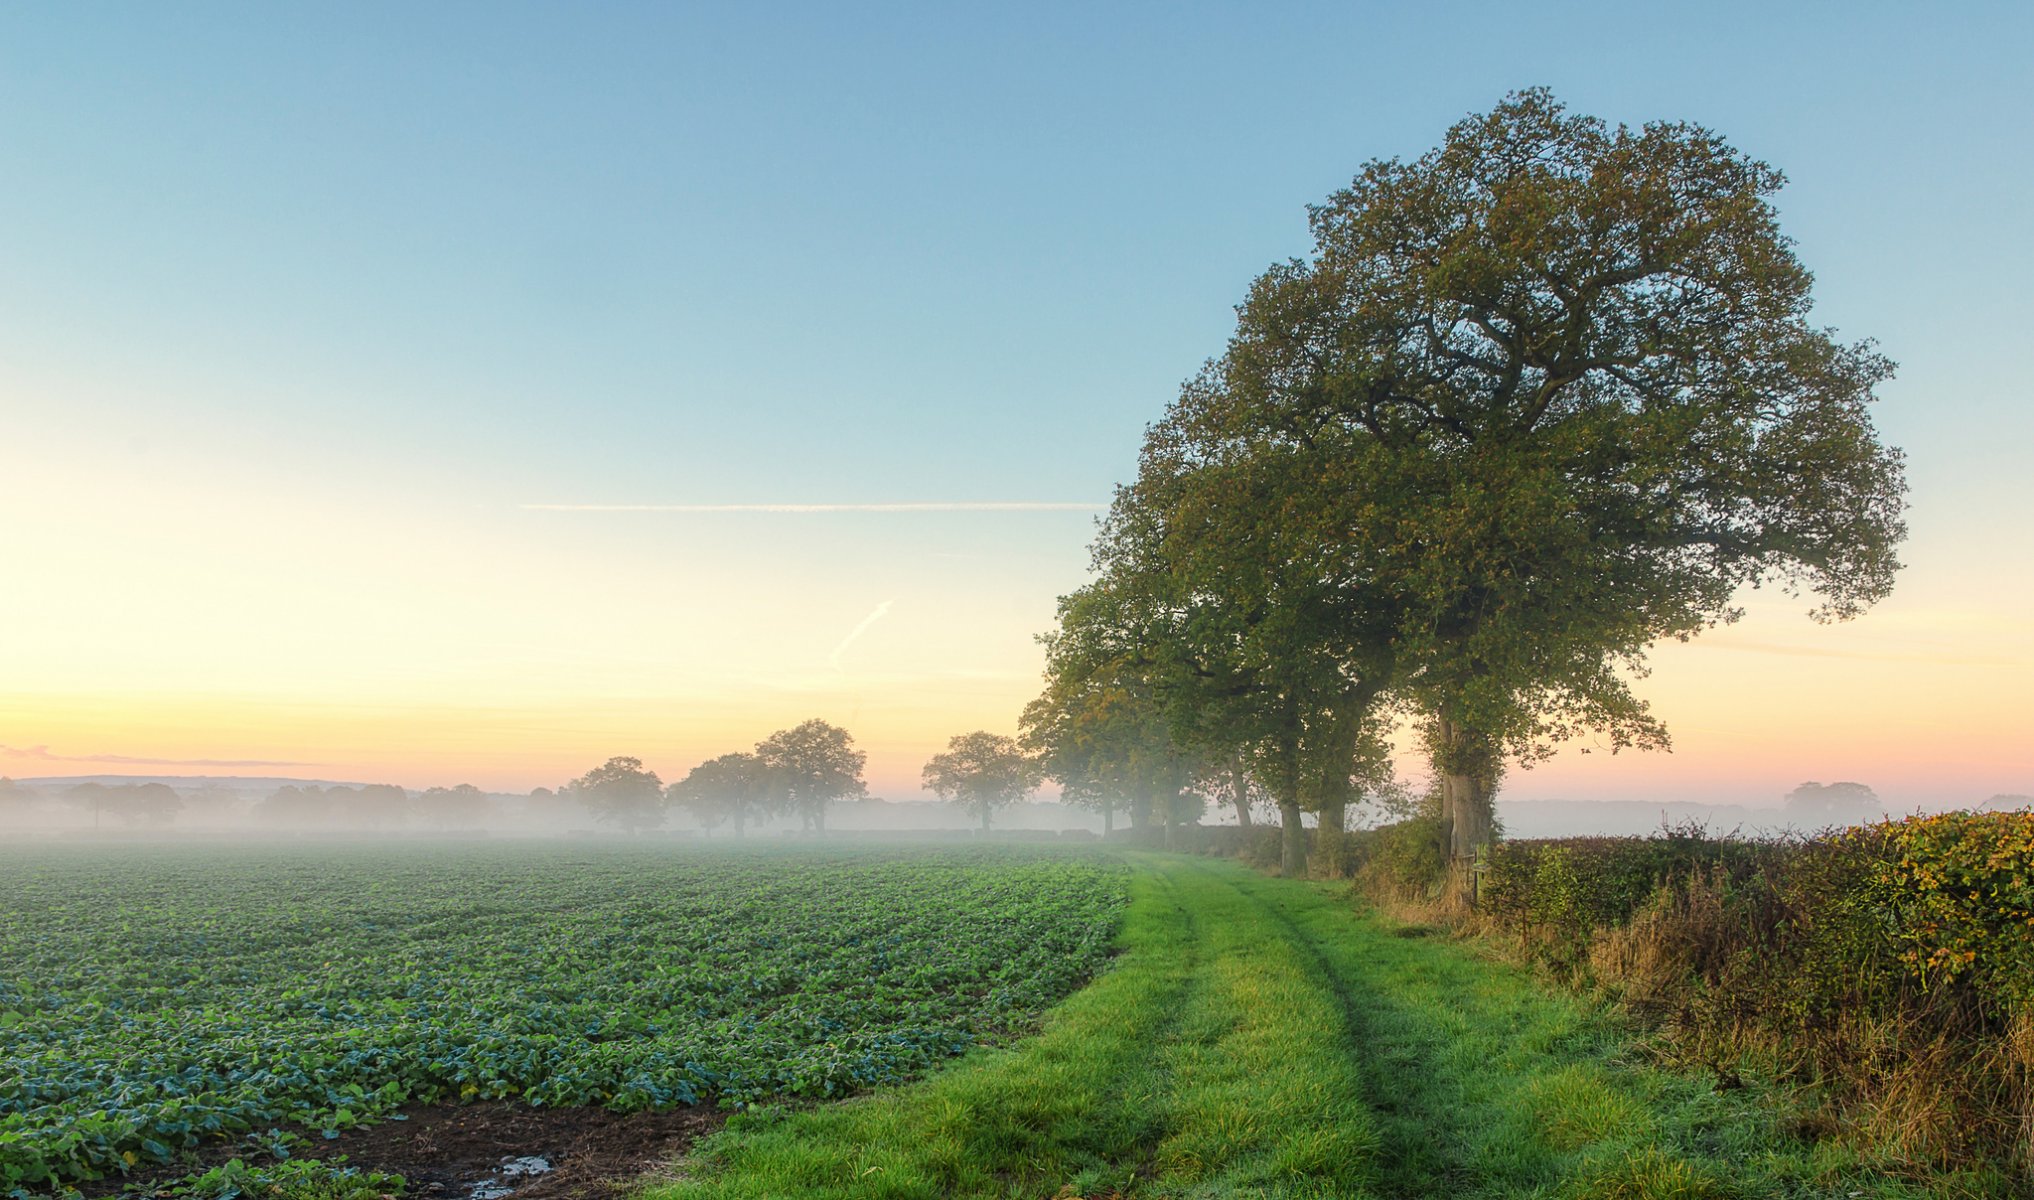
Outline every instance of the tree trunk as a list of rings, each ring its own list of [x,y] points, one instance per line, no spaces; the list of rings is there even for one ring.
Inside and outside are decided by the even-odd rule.
[[[1318,878],[1338,879],[1344,876],[1342,861],[1345,836],[1346,797],[1336,794],[1322,796],[1318,812],[1318,826],[1314,853],[1313,873]]]
[[[1237,813],[1239,828],[1247,834],[1252,828],[1248,780],[1240,765],[1235,763],[1230,769],[1230,781],[1233,803]]]
[[[1491,838],[1494,791],[1490,780],[1477,774],[1451,773],[1443,776],[1445,804],[1449,820],[1450,856],[1458,860],[1473,860],[1479,849],[1487,845]]]
[[[1302,819],[1302,811],[1297,800],[1282,800],[1279,804],[1282,828],[1281,851],[1281,876],[1288,878],[1304,878],[1307,870],[1307,841]]]
[[[991,829],[991,806],[985,801],[980,805],[981,813],[981,832],[985,835],[989,834]]]
[[[1115,808],[1113,801],[1106,799],[1102,801],[1101,808],[1104,825],[1103,835],[1105,839],[1113,833],[1113,819]]]
[[[1176,849],[1177,794],[1161,798],[1159,802],[1162,812],[1163,848],[1169,851]]]
[[[1441,783],[1448,852],[1455,884],[1468,894],[1473,885],[1471,872],[1476,855],[1490,843],[1494,828],[1494,799],[1501,761],[1495,742],[1488,735],[1463,724],[1444,707],[1436,719],[1437,743],[1432,749],[1432,758]]]
[[[812,808],[812,826],[816,837],[825,838],[825,819],[826,805],[822,802]]]

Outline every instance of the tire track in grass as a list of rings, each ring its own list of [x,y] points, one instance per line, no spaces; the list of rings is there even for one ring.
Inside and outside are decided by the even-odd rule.
[[[1358,917],[1343,899],[1330,900],[1319,886],[1301,888],[1254,876],[1240,886],[1263,895],[1284,924],[1318,954],[1360,1048],[1355,1052],[1381,1139],[1376,1161],[1380,1191],[1405,1200],[1547,1196],[1600,1160],[1656,1151],[1650,1113],[1615,1088],[1604,1063],[1622,1042],[1602,1019],[1516,975],[1449,945],[1394,935]],[[1676,1196],[1699,1197],[1715,1193],[1692,1171]],[[1564,1107],[1570,1133],[1559,1135]]]
[[[1202,862],[1171,867],[1191,875],[1202,896],[1207,932],[1207,982],[1169,1054],[1174,1078],[1172,1132],[1158,1148],[1154,1193],[1169,1196],[1358,1197],[1371,1195],[1378,1135],[1365,1105],[1363,1079],[1355,1063],[1355,1031],[1334,991],[1335,980],[1305,936],[1259,896],[1239,886],[1235,873]]]
[[[1640,1067],[1620,1058],[1630,1048],[1629,1032],[1595,1005],[1546,989],[1526,971],[1489,961],[1456,944],[1408,936],[1394,923],[1359,913],[1326,885],[1298,886],[1248,875],[1240,886],[1259,895],[1321,956],[1362,1048],[1357,1053],[1381,1139],[1376,1165],[1379,1193],[1397,1198],[1692,1200],[1828,1197],[1910,1198],[1990,1193],[1932,1189],[1889,1178],[1836,1147],[1809,1147],[1781,1132],[1772,1109],[1751,1089],[1720,1095],[1703,1076]]]

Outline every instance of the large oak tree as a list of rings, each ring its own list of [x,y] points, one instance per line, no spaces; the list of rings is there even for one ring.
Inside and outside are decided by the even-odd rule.
[[[1414,161],[1378,160],[1311,214],[1315,254],[1274,267],[1252,286],[1228,350],[1163,423],[1204,462],[1303,454],[1313,478],[1294,480],[1293,504],[1337,528],[1318,548],[1321,574],[1392,598],[1398,692],[1418,703],[1460,857],[1489,837],[1492,792],[1506,758],[1532,758],[1582,728],[1605,731],[1616,745],[1664,745],[1665,734],[1626,685],[1649,644],[1736,618],[1738,589],[1770,582],[1814,593],[1821,619],[1850,618],[1889,592],[1905,490],[1899,453],[1879,443],[1867,409],[1892,367],[1867,344],[1845,344],[1810,321],[1810,278],[1780,231],[1771,200],[1783,177],[1694,124],[1660,123],[1632,129],[1569,113],[1544,91],[1527,91],[1452,128],[1441,146]]]

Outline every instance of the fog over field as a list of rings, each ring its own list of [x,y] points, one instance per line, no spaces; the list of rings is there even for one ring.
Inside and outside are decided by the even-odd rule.
[[[493,837],[620,836],[625,832],[579,801],[569,788],[489,793],[473,787],[410,789],[391,784],[271,777],[101,774],[0,779],[0,841],[95,837],[125,840],[358,836],[393,837],[489,836]],[[1718,834],[1804,832],[1919,812],[2008,811],[2034,807],[2034,797],[2008,794],[1901,811],[1885,805],[1862,784],[1807,785],[1764,806],[1643,801],[1510,800],[1497,803],[1497,816],[1508,836],[1532,838],[1597,834],[1641,836],[1692,824]],[[957,836],[978,830],[978,819],[951,803],[869,797],[830,805],[827,821],[829,835]],[[996,834],[1091,837],[1104,832],[1100,814],[1047,797],[1009,805],[995,814]],[[628,830],[627,835],[703,841],[736,839],[724,823],[705,824],[683,805],[668,804],[657,827]],[[780,839],[802,833],[796,816],[767,816],[745,829],[745,837]],[[1235,813],[1209,803],[1195,824],[1233,828]],[[1351,828],[1377,824],[1389,814],[1353,812]],[[1259,804],[1252,813],[1259,822],[1276,815]]]

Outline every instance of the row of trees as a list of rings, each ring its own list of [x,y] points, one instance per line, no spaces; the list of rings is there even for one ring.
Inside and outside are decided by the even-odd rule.
[[[239,822],[282,828],[342,826],[351,829],[397,829],[416,824],[448,830],[467,829],[484,825],[494,813],[493,798],[470,783],[415,792],[394,785],[332,786],[286,784],[255,800],[246,792],[211,782],[182,792],[162,782],[110,783],[87,781],[63,787],[47,796],[75,813],[88,815],[94,825],[162,826],[184,817],[212,824]],[[38,791],[0,777],[0,813],[28,807],[46,798]]]
[[[566,785],[562,792],[623,829],[638,830],[660,826],[670,808],[684,808],[705,831],[730,824],[738,837],[751,825],[786,816],[798,816],[803,831],[823,836],[828,805],[868,794],[862,773],[867,758],[844,729],[816,719],[766,737],[751,751],[725,754],[697,765],[681,780],[665,785],[636,758],[616,757]],[[984,831],[991,829],[992,813],[1032,794],[1045,778],[1043,762],[1010,737],[979,731],[952,737],[948,748],[924,765],[923,786],[978,818]]]
[[[597,816],[625,830],[638,831],[662,826],[669,808],[683,808],[707,831],[731,824],[739,837],[750,825],[785,816],[797,816],[804,831],[823,836],[828,805],[867,795],[862,773],[867,759],[846,730],[815,718],[766,737],[750,751],[725,754],[695,766],[684,779],[666,785],[636,757],[615,757],[564,786],[559,794],[574,798]]]
[[[1631,688],[1654,641],[1687,638],[1737,617],[1739,589],[1770,583],[1813,594],[1818,620],[1852,618],[1891,590],[1905,493],[1901,454],[1879,443],[1867,410],[1893,366],[1867,343],[1846,344],[1810,322],[1810,276],[1780,232],[1771,200],[1783,177],[1694,124],[1610,127],[1532,90],[1453,127],[1440,147],[1413,161],[1377,160],[1310,214],[1313,255],[1272,266],[1249,289],[1229,343],[1146,432],[1136,482],[1121,488],[1092,550],[1096,581],[1061,600],[1043,695],[1024,713],[1024,735],[1072,800],[1162,823],[1185,795],[1228,795],[1243,821],[1260,790],[1281,816],[1286,872],[1306,870],[1302,813],[1315,813],[1329,859],[1348,806],[1389,779],[1390,738],[1404,726],[1416,731],[1437,783],[1449,852],[1464,861],[1492,837],[1494,795],[1507,765],[1529,765],[1585,732],[1609,750],[1667,747],[1668,733]]]

